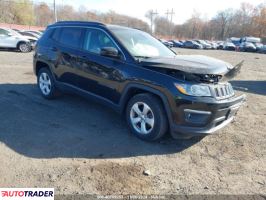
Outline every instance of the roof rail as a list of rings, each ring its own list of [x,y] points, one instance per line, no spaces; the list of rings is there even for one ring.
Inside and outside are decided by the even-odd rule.
[[[85,24],[96,25],[100,25],[105,26],[105,24],[99,22],[93,21],[59,21],[55,23],[55,25],[58,24]]]

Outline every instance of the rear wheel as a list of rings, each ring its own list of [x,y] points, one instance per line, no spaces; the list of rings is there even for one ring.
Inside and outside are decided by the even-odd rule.
[[[18,48],[21,52],[26,53],[31,51],[31,47],[29,43],[24,42],[20,42],[22,43],[19,43]]]
[[[132,133],[138,137],[144,140],[152,141],[160,139],[166,132],[168,127],[167,118],[162,104],[158,98],[154,95],[145,93],[146,94],[140,94],[133,97],[129,102],[127,106],[126,114],[127,122]]]
[[[38,73],[38,79],[37,77],[38,82],[38,86],[41,93],[44,98],[49,99],[53,99],[58,96],[59,92],[56,87],[51,73],[49,69],[45,68],[41,68]]]

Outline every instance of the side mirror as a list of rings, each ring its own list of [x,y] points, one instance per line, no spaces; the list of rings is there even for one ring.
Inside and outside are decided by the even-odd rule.
[[[100,54],[100,55],[108,57],[116,58],[120,58],[120,56],[119,52],[116,48],[112,47],[103,47],[102,49],[101,47]]]
[[[11,33],[6,34],[10,37],[14,35]]]

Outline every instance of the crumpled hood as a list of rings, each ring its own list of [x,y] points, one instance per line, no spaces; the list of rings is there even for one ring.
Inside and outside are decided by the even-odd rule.
[[[188,73],[199,74],[208,74],[219,75],[223,75],[227,73],[232,69],[234,68],[232,65],[226,62],[213,58],[207,56],[197,55],[177,55],[174,57],[159,57],[149,58],[141,61],[142,66],[151,67],[155,67],[173,69],[186,72]]]

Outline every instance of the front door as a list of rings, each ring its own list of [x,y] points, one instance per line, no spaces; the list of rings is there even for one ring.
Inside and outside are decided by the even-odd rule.
[[[108,34],[102,30],[98,29],[88,28],[84,36],[83,49],[83,53],[79,60],[80,64],[79,65],[78,71],[79,79],[78,77],[79,87],[91,93],[95,94],[111,101],[117,103],[120,97],[120,93],[118,92],[120,83],[124,80],[122,71],[125,66],[124,57],[119,58],[115,58],[107,57],[100,55],[101,48],[106,47],[112,47],[117,49],[121,52],[119,48]]]

